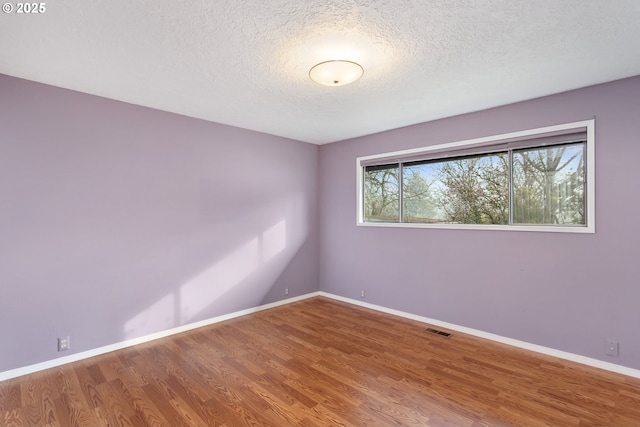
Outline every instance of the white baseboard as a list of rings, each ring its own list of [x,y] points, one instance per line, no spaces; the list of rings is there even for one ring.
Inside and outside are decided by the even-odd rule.
[[[574,362],[640,379],[640,370],[635,369],[567,352],[534,344],[474,329],[413,314],[368,303],[361,301],[319,291],[319,295],[329,298],[390,314],[445,328],[508,345]]]
[[[417,315],[319,291],[247,309],[178,327],[152,334],[59,358],[11,370],[0,372],[0,381],[6,380],[96,356],[169,336],[216,323],[314,297],[321,296],[386,313],[453,330],[497,342],[539,353],[552,356],[640,379],[640,370],[638,370],[607,362],[509,338]]]
[[[247,309],[189,324],[137,338],[62,357],[47,361],[11,370],[0,372],[0,382],[9,379],[55,367],[111,352],[191,330],[249,314],[317,296],[319,292],[312,293],[279,301],[272,303]]]

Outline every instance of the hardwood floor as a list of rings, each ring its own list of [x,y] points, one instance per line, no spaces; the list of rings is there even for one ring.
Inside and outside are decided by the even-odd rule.
[[[640,380],[548,357],[454,332],[450,338],[426,333],[424,324],[324,298],[316,297],[42,372],[0,382],[0,426],[278,426],[470,426],[609,426],[613,427],[640,426]]]

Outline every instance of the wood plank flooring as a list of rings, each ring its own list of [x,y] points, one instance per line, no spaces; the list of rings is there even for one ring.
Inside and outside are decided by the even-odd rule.
[[[461,427],[540,426],[587,426],[640,427],[640,380],[528,352],[455,332],[448,338],[426,333],[424,324],[324,298],[316,297],[42,372],[0,382],[0,426],[313,426],[452,426]]]

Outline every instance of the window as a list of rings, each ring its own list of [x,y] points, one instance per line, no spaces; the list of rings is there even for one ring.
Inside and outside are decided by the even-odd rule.
[[[376,226],[502,229],[537,231],[594,232],[594,120],[434,146],[358,158],[358,224]]]

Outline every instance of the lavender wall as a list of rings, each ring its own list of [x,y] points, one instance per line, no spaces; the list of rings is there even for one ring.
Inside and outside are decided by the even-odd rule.
[[[284,288],[290,288],[290,297],[318,290],[317,146],[135,106],[0,75],[0,343],[0,372],[122,341],[284,298]],[[72,351],[57,353],[57,337],[71,335]]]
[[[615,82],[471,114],[450,118],[320,147],[320,290],[359,300],[359,290],[365,289],[367,302],[589,357],[640,369],[640,284],[640,195],[637,172],[640,155],[640,76]],[[529,232],[381,228],[356,227],[356,157],[486,136],[588,119],[596,117],[596,235]],[[620,358],[605,357],[605,339],[620,341]]]

